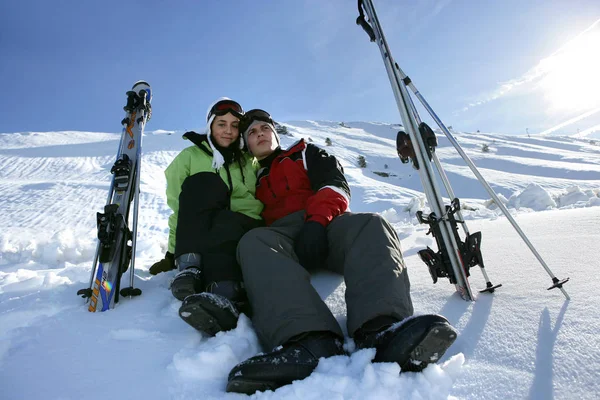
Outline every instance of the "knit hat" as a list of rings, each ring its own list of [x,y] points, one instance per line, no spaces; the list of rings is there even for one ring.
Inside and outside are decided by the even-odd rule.
[[[275,128],[275,123],[271,117],[270,114],[263,110],[257,109],[253,109],[244,114],[240,121],[239,128],[240,132],[243,132],[243,139],[246,144],[248,143],[247,138],[249,132],[255,125],[263,123],[267,123],[271,129],[277,142],[278,147],[280,144],[280,139],[278,134]],[[248,152],[251,156],[253,154],[248,147],[246,146]]]

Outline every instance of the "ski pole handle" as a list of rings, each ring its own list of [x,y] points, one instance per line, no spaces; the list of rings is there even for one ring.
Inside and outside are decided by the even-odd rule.
[[[358,0],[358,4],[359,16],[356,20],[356,24],[361,26],[366,33],[367,33],[370,38],[371,43],[376,41],[376,37],[372,28],[365,19],[364,12],[362,6],[363,1],[362,0]]]

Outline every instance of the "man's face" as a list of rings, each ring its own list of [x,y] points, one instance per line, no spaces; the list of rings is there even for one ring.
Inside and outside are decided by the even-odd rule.
[[[259,122],[252,125],[247,135],[247,144],[250,151],[258,160],[268,157],[279,146],[273,132],[269,124],[265,122]]]

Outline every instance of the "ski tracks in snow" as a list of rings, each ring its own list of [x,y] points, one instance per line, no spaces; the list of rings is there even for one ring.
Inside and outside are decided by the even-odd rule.
[[[147,269],[165,253],[168,233],[164,169],[180,149],[191,144],[176,136],[146,134],[142,168],[135,283],[144,293],[140,297],[122,300],[113,312],[89,314],[75,292],[88,284],[96,243],[96,212],[101,211],[106,199],[118,138],[116,134],[58,132],[54,133],[0,134],[0,377],[14,384],[4,389],[8,398],[72,398],[105,399],[103,391],[89,391],[108,367],[127,384],[118,385],[119,398],[223,399],[241,397],[223,392],[229,369],[239,362],[262,350],[248,318],[242,317],[236,329],[210,338],[204,337],[178,318],[179,303],[168,290],[174,271],[151,277]],[[535,396],[536,390],[552,394],[552,378],[556,383],[556,390],[563,395],[572,380],[565,373],[570,369],[588,383],[599,367],[592,362],[593,355],[577,354],[592,366],[583,371],[564,349],[555,354],[553,348],[567,347],[577,337],[592,345],[598,322],[586,323],[572,319],[573,313],[586,305],[575,297],[564,323],[552,323],[553,309],[540,316],[538,311],[561,295],[545,291],[546,278],[536,265],[533,272],[520,265],[525,249],[514,255],[514,241],[502,242],[511,234],[484,235],[484,256],[489,264],[491,277],[506,285],[497,294],[470,307],[452,295],[453,289],[442,283],[434,286],[415,252],[432,242],[401,207],[389,208],[418,198],[420,186],[410,167],[400,171],[394,149],[379,157],[365,152],[372,167],[382,171],[386,162],[397,176],[386,179],[356,167],[354,159],[371,140],[362,127],[383,131],[377,145],[388,143],[396,131],[388,126],[348,123],[355,128],[336,128],[337,123],[310,125],[303,131],[290,126],[291,137],[282,137],[283,145],[291,144],[303,132],[321,141],[330,136],[334,144],[326,150],[339,153],[352,181],[354,211],[385,210],[399,232],[411,277],[415,307],[420,312],[444,312],[461,331],[461,336],[438,365],[432,365],[421,374],[400,374],[396,364],[372,364],[372,349],[323,360],[311,377],[275,391],[255,395],[263,399],[360,399],[399,398],[444,399],[454,394],[466,398],[497,398]],[[312,279],[317,289],[345,329],[344,285],[341,278],[325,274]],[[580,207],[592,194],[571,190],[567,206]],[[571,262],[573,249],[566,249],[551,256],[563,266]],[[506,175],[518,181],[513,187],[525,187],[528,179],[516,174],[498,174],[498,183]],[[465,216],[467,219],[496,217],[490,209]],[[584,226],[582,241],[598,226]],[[488,139],[473,137],[472,150]],[[495,228],[497,221],[477,221],[476,226],[490,224]],[[507,338],[506,330],[522,324],[516,332]],[[468,192],[474,181],[464,178],[464,187]],[[551,366],[543,366],[553,362],[562,375],[557,377]],[[598,315],[591,304],[584,314]],[[524,299],[540,298],[524,308]],[[579,295],[587,291],[579,278]],[[580,226],[587,220],[574,213]],[[575,149],[583,147],[579,142],[568,144]],[[520,267],[519,272],[511,274],[513,264]],[[539,146],[546,142],[529,140]],[[531,279],[532,288],[522,280]],[[346,348],[354,349],[350,339]],[[476,270],[474,280],[479,284]]]

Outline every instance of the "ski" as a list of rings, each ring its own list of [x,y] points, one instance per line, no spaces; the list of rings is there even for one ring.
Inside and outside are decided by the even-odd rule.
[[[377,43],[383,59],[406,133],[402,131],[398,132],[396,144],[398,155],[403,163],[412,162],[414,168],[418,171],[431,212],[427,217],[421,212],[417,213],[418,221],[428,225],[438,247],[437,253],[429,248],[420,251],[419,255],[428,267],[435,284],[440,277],[449,279],[464,300],[475,300],[468,280],[470,268],[478,264],[486,282],[486,288],[479,291],[493,293],[500,285],[492,284],[485,270],[481,253],[481,232],[470,233],[461,214],[460,201],[455,195],[448,179],[436,154],[437,140],[435,133],[420,117],[408,91],[408,87],[439,127],[508,220],[552,279],[552,284],[547,290],[558,288],[568,301],[569,297],[563,286],[569,281],[568,277],[562,280],[556,277],[526,236],[501,200],[481,174],[455,138],[417,89],[412,81],[393,59],[373,5],[372,0],[358,0],[359,17],[355,20],[368,35],[371,41]],[[452,205],[446,205],[439,190],[436,178],[440,177]],[[458,224],[462,225],[465,235],[464,241],[458,233]],[[434,165],[438,175],[434,174]],[[365,19],[365,12],[370,20]]]
[[[435,149],[437,145],[437,139],[432,129],[426,124],[422,122],[419,126],[419,132],[426,146],[428,160],[435,162],[438,171],[449,195],[453,199],[450,205],[445,205],[445,214],[439,219],[434,212],[426,216],[421,210],[416,213],[418,221],[429,226],[429,230],[427,234],[431,234],[435,240],[438,250],[437,252],[430,248],[418,251],[418,255],[428,268],[434,284],[438,282],[438,278],[448,278],[462,297],[462,289],[458,282],[457,276],[454,271],[448,255],[449,250],[441,232],[440,223],[443,218],[449,223],[454,240],[458,247],[458,252],[462,270],[467,284],[471,268],[476,266],[480,267],[486,281],[486,288],[479,291],[492,293],[502,285],[493,285],[486,274],[481,251],[481,232],[470,233],[461,214],[460,200],[455,197],[451,187],[435,154]],[[399,131],[396,140],[396,147],[397,153],[402,163],[412,162],[413,169],[419,170],[419,165],[411,138],[403,131]],[[464,241],[460,236],[458,225],[461,224],[465,233]]]
[[[98,241],[88,288],[78,290],[77,294],[89,301],[88,311],[93,312],[110,310],[119,300],[119,294],[123,296],[139,296],[142,290],[133,286],[137,229],[137,217],[139,205],[139,185],[140,179],[142,138],[145,126],[151,116],[151,108],[152,92],[149,84],[144,81],[137,81],[127,93],[127,102],[124,108],[126,114],[121,123],[123,127],[116,159],[111,169],[112,179],[106,204],[102,213],[97,213],[97,232]],[[130,286],[120,289],[122,276],[129,268],[130,274]],[[133,222],[129,223],[129,216],[133,208]]]
[[[444,204],[437,182],[432,163],[437,143],[435,133],[424,123],[420,121],[415,107],[405,86],[410,82],[402,79],[399,73],[399,68],[393,59],[384,36],[372,2],[368,0],[358,0],[358,6],[359,16],[356,21],[365,31],[369,36],[371,41],[378,44],[388,73],[401,117],[403,126],[407,133],[399,132],[397,138],[397,150],[402,163],[406,162],[410,159],[417,170],[429,205],[432,211],[427,217],[421,212],[417,214],[418,221],[430,225],[430,233],[434,236],[438,249],[438,253],[429,248],[418,253],[426,264],[435,284],[440,277],[448,278],[462,298],[468,301],[474,300],[474,296],[468,280],[468,265],[463,260],[464,253],[460,250],[463,244],[456,233],[456,221],[453,217],[452,207]],[[369,18],[369,23],[365,18],[365,11]]]

